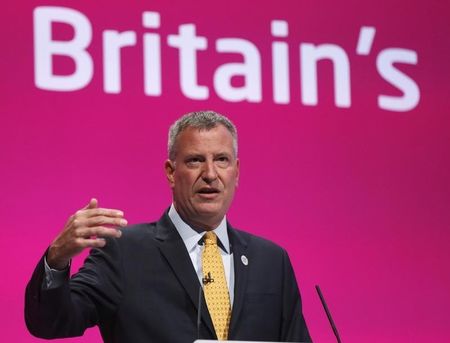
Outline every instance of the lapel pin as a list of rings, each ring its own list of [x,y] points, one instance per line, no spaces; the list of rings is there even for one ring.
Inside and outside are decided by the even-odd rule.
[[[242,263],[246,266],[248,265],[248,258],[244,255],[242,255],[241,258]]]

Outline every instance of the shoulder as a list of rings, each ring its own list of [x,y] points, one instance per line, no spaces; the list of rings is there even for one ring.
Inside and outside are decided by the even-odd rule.
[[[239,229],[234,228],[230,228],[229,232],[232,239],[233,243],[241,244],[247,247],[248,250],[253,252],[260,253],[266,256],[271,256],[288,257],[285,249],[276,243],[260,236],[255,235]]]
[[[265,282],[271,283],[274,289],[279,286],[279,282],[283,282],[283,280],[292,280],[293,276],[293,269],[287,252],[284,248],[272,241],[267,239],[244,231],[234,229],[229,231],[232,237],[234,236],[232,249],[235,254],[237,259],[245,259],[241,262],[249,266],[249,278],[257,280],[261,280],[262,275],[265,275],[265,279],[270,280]]]

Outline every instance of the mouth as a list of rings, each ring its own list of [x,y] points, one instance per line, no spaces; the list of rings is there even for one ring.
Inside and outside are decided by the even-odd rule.
[[[211,187],[203,187],[196,191],[198,192],[195,192],[203,198],[210,199],[217,197],[220,192],[219,189]]]

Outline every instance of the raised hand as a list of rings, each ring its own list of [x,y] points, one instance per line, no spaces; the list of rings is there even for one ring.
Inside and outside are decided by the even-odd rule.
[[[102,247],[106,244],[105,237],[112,237],[119,238],[122,233],[116,228],[126,226],[127,222],[122,211],[114,209],[99,208],[97,199],[91,199],[88,205],[82,209],[78,210],[75,214],[70,217],[62,231],[50,245],[47,256],[47,262],[50,267],[56,269],[63,269],[68,265],[71,258],[81,253],[85,248]]]

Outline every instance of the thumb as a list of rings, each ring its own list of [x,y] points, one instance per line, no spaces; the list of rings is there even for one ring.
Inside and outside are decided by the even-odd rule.
[[[98,206],[98,200],[95,198],[91,198],[90,202],[82,209],[90,209],[97,208]]]

